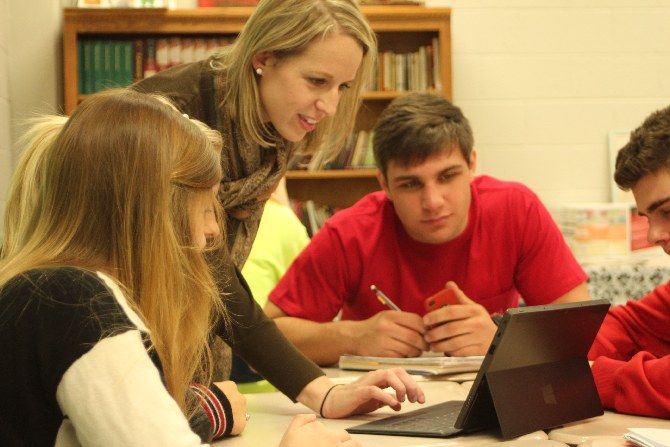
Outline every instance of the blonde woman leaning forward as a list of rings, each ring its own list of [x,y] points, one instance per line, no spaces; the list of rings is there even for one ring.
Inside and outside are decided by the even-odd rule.
[[[208,341],[213,330],[224,333],[226,313],[204,255],[222,237],[216,220],[221,218],[214,195],[221,176],[219,150],[199,126],[159,100],[122,89],[94,95],[81,104],[68,121],[42,127],[44,139],[33,139],[33,150],[25,153],[30,162],[22,161],[13,180],[6,220],[7,227],[0,269],[0,349],[7,363],[0,370],[0,393],[4,398],[0,416],[0,445],[160,445],[164,446],[199,445],[204,442],[187,423],[203,411],[190,390],[193,383],[209,383],[211,364]],[[333,416],[368,411],[387,404],[397,409],[403,399],[425,400],[415,383],[400,372],[374,372],[352,385],[336,387],[324,402],[327,386],[320,377],[301,394],[307,404]],[[357,444],[345,433],[326,430],[311,414],[294,419],[280,446]],[[230,416],[244,413],[244,403],[230,391]],[[397,393],[392,397],[381,390],[391,385]]]
[[[352,131],[363,88],[372,71],[377,51],[375,35],[359,8],[356,0],[261,0],[234,42],[217,55],[205,60],[173,67],[141,81],[132,87],[138,91],[160,93],[170,97],[180,110],[220,131],[224,138],[223,166],[224,172],[219,199],[230,218],[227,223],[228,243],[235,265],[241,269],[250,251],[265,203],[286,171],[289,157],[294,153],[312,154],[323,160],[333,155]]]
[[[168,96],[182,112],[202,121],[221,132],[224,142],[222,153],[223,175],[218,198],[226,213],[227,243],[233,263],[228,269],[216,273],[222,278],[229,278],[223,289],[230,297],[228,304],[231,316],[245,315],[248,329],[244,334],[232,334],[229,343],[236,352],[241,349],[231,344],[249,344],[264,349],[248,350],[242,357],[257,371],[292,398],[320,373],[315,369],[301,368],[298,374],[288,374],[289,380],[283,386],[274,365],[265,354],[274,347],[265,343],[272,338],[261,308],[256,305],[239,273],[249,255],[266,201],[286,171],[289,158],[295,153],[312,154],[318,159],[328,159],[352,130],[364,86],[372,71],[377,51],[376,36],[354,0],[261,0],[234,42],[217,55],[206,60],[174,67],[143,80],[131,87],[139,91],[158,93]],[[214,348],[217,359],[216,380],[229,378],[231,352],[215,338]]]

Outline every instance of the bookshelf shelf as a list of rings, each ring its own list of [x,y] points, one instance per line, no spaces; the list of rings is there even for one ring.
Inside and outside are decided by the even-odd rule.
[[[407,93],[407,91],[368,91],[363,94],[364,101],[386,101],[388,102],[394,99]]]
[[[289,197],[302,201],[312,200],[319,205],[326,205],[336,208],[344,208],[352,205],[361,197],[366,194],[380,189],[375,169],[335,169],[333,170],[305,171],[288,171],[287,176],[287,188]]]
[[[302,170],[295,170],[287,172],[287,180],[299,180],[308,178],[321,179],[357,178],[366,178],[375,177],[376,173],[375,169],[334,169],[332,170],[316,170],[312,171]]]
[[[201,8],[185,10],[122,8],[103,9],[65,8],[63,36],[64,112],[70,114],[87,95],[80,93],[80,42],[96,39],[107,40],[144,38],[148,36],[210,36],[233,37],[239,32],[253,10],[252,6]],[[438,49],[435,55],[438,65],[434,75],[436,84],[441,88],[435,92],[451,99],[451,61],[450,8],[430,8],[414,5],[368,5],[360,7],[378,36],[380,54],[385,51],[397,54],[417,52],[420,46],[432,45]],[[290,171],[287,175],[287,187],[291,197],[301,200],[313,200],[318,203],[338,207],[350,206],[364,194],[379,189],[374,169],[346,169],[327,171]],[[364,94],[364,103],[357,117],[357,130],[371,130],[378,116],[390,101],[407,92],[391,89],[384,91],[369,91]]]

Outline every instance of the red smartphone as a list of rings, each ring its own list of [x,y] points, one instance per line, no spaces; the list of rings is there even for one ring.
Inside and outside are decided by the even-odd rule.
[[[453,290],[444,288],[435,294],[429,297],[424,300],[424,306],[427,312],[432,311],[450,304],[459,304],[458,298]]]

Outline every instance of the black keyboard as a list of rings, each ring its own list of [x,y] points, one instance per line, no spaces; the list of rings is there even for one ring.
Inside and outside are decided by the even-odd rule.
[[[420,436],[443,437],[458,433],[462,431],[453,427],[463,406],[464,401],[449,401],[419,409],[406,413],[378,420],[346,429],[351,433],[378,434],[412,436]]]

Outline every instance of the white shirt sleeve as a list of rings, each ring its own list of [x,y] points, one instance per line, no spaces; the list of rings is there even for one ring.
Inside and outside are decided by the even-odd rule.
[[[57,400],[62,410],[71,422],[79,444],[83,446],[119,447],[159,445],[163,447],[178,446],[201,446],[200,439],[190,428],[187,420],[163,384],[158,371],[147,354],[139,330],[130,329],[123,333],[103,339],[68,368],[57,389]],[[68,436],[64,431],[73,431],[64,424],[59,435],[59,441]]]

